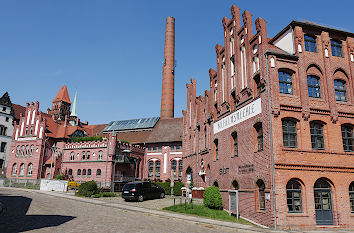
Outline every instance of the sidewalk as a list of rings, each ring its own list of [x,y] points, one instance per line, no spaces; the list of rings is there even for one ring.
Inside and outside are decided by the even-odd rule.
[[[28,189],[20,189],[23,191],[40,193],[41,194],[48,195],[56,197],[69,199],[77,201],[84,202],[97,205],[105,206],[130,211],[137,211],[143,213],[171,218],[179,219],[192,222],[226,227],[232,228],[240,230],[256,232],[286,232],[284,231],[277,231],[266,229],[251,225],[247,225],[231,222],[222,221],[195,216],[182,214],[159,210],[146,208],[119,203],[112,203],[112,201],[107,201],[88,198],[79,197],[75,196],[71,193],[54,192]],[[0,189],[8,189],[19,190],[19,188],[0,187]]]

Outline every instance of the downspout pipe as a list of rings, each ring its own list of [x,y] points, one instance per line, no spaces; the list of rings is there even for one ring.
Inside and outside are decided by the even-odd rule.
[[[270,143],[271,157],[272,177],[272,192],[273,200],[274,228],[277,229],[277,222],[276,203],[275,184],[275,177],[274,158],[274,151],[273,142],[272,123],[271,107],[270,92],[270,83],[269,78],[268,53],[265,53],[266,61],[266,68],[267,88],[268,108],[269,119],[270,135]]]

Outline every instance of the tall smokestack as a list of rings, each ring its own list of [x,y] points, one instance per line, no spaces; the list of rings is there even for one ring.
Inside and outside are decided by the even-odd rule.
[[[161,119],[168,118],[174,118],[174,76],[175,58],[174,60],[175,52],[175,20],[173,17],[169,16],[166,20],[165,44],[164,51],[163,75],[162,89],[161,104],[161,111],[160,115]]]

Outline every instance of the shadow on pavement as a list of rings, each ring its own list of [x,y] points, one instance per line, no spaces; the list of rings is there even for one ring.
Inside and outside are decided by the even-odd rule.
[[[32,199],[26,197],[20,196],[14,196],[4,195],[0,194],[0,233],[15,232],[20,232],[43,228],[57,226],[69,221],[76,218],[72,216],[52,215],[26,215],[32,201]]]

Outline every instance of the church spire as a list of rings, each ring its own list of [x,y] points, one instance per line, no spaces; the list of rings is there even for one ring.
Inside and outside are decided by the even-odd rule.
[[[77,116],[77,92],[76,90],[75,95],[72,108],[71,115],[70,116],[78,117]]]

